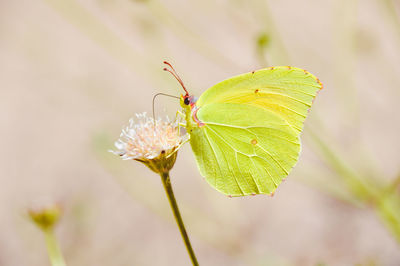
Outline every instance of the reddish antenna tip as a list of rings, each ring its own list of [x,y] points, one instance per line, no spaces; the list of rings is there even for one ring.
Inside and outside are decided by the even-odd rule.
[[[181,85],[182,87],[186,93],[186,95],[190,95],[189,94],[183,82],[179,76],[176,72],[172,65],[169,62],[165,61],[163,63],[169,66],[172,69],[164,68],[162,69],[165,71],[166,71],[170,72]]]

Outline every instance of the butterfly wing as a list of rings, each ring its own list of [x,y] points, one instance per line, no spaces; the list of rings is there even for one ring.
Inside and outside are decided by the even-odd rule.
[[[250,73],[243,74],[223,81],[210,88],[203,93],[196,104],[199,108],[206,104],[217,103],[234,103],[250,105],[269,110],[275,113],[289,123],[296,131],[301,132],[304,121],[315,97],[317,93],[322,87],[320,81],[312,74],[302,69],[291,67],[274,67],[263,69]]]
[[[227,195],[238,196],[273,193],[277,187],[288,174],[297,161],[301,147],[299,138],[306,115],[318,90],[322,87],[318,79],[306,71],[297,68],[275,67],[237,76],[219,83],[207,90],[199,99],[196,104],[198,110],[196,115],[203,125],[192,129],[190,141],[201,173],[214,188]]]

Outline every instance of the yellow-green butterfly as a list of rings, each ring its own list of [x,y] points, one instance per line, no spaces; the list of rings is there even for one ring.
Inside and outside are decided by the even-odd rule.
[[[300,139],[304,121],[318,91],[323,87],[318,78],[306,71],[298,68],[285,66],[267,68],[236,76],[225,80],[213,86],[205,91],[198,100],[188,93],[182,81],[168,62],[164,62],[172,69],[163,69],[172,73],[181,84],[187,94],[181,96],[181,105],[184,110],[187,131],[190,135],[190,143],[195,156],[201,174],[213,188],[229,196],[240,196],[260,194],[272,194],[297,162],[301,148]]]

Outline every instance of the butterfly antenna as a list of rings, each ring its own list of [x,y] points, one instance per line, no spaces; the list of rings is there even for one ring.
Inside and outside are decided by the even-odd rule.
[[[173,67],[169,62],[166,61],[162,62],[171,68],[172,69],[165,68],[162,70],[167,71],[172,74],[175,78],[180,84],[186,93],[186,95],[190,95],[189,94],[182,80],[177,73]]]
[[[153,96],[152,105],[152,111],[154,124],[156,120],[155,119],[155,100],[157,96],[161,95],[173,98],[179,99],[181,98],[176,96],[163,93],[158,93]]]

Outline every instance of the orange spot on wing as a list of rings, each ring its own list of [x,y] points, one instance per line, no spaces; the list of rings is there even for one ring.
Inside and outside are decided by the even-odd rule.
[[[256,145],[258,143],[256,139],[252,139],[251,142],[252,145]]]
[[[323,85],[321,81],[317,78],[316,79],[317,83],[318,82],[321,87],[320,89],[322,90],[323,89]]]

